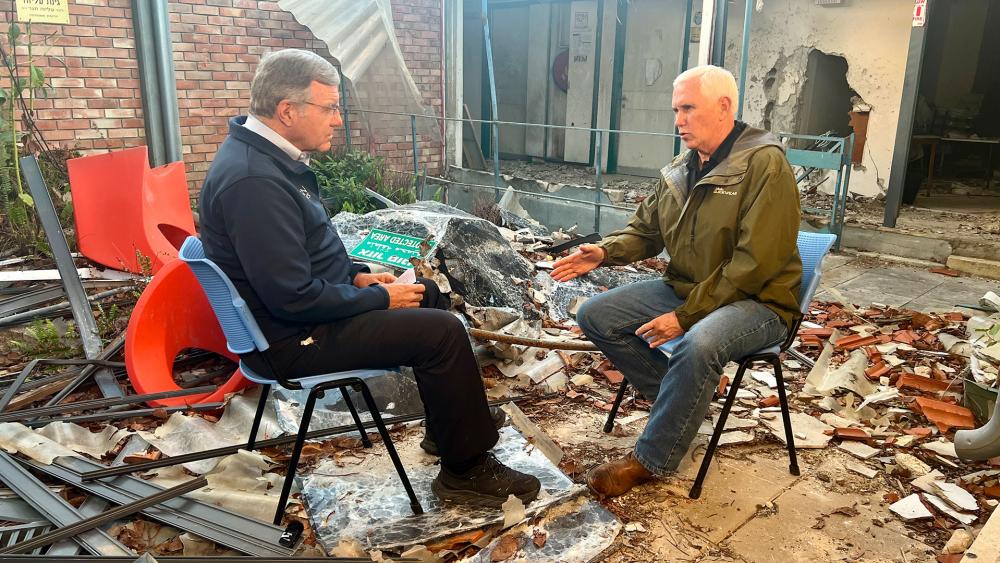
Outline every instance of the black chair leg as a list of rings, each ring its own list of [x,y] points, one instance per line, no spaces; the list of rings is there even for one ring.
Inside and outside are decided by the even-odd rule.
[[[253,451],[255,447],[257,434],[262,417],[265,409],[271,386],[270,384],[265,384],[260,386],[260,395],[257,408],[250,432],[247,444],[247,451]]]
[[[776,355],[771,361],[777,383],[777,387],[784,427],[790,463],[789,468],[790,474],[797,476],[801,474],[797,463],[797,459],[794,441],[794,435],[791,427],[790,414],[783,377],[780,358]]]
[[[352,416],[356,426],[358,429],[363,446],[366,448],[372,447],[372,443],[369,438],[357,411],[352,401],[349,396],[349,392],[347,387],[341,387],[340,389],[344,400]]]
[[[310,390],[303,413],[293,450],[288,464],[285,478],[273,522],[275,526],[280,524],[285,510],[299,459],[304,443],[315,404],[316,399],[324,394],[325,389],[318,387]]]
[[[730,391],[727,395],[719,420],[715,427],[707,449],[694,483],[689,492],[689,499],[699,499],[702,490],[702,486],[707,474],[717,446],[723,432],[730,410],[735,399],[742,379],[751,361],[745,360],[740,363],[739,368],[731,384]]]
[[[605,433],[610,433],[613,429],[615,419],[628,385],[627,380],[623,379],[614,402],[610,411],[606,422],[603,429]]]
[[[363,398],[375,422],[382,440],[393,463],[410,501],[411,510],[416,515],[423,514],[423,510],[416,496],[407,476],[387,429],[386,428],[376,404],[367,386],[363,381],[359,381]]]

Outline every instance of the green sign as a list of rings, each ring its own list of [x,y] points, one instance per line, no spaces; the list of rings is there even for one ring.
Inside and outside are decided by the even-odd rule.
[[[421,251],[421,245],[424,239],[375,229],[373,229],[349,254],[350,256],[364,261],[375,262],[398,268],[406,269],[411,267],[410,258],[422,258]],[[437,242],[432,240],[429,243],[429,249],[433,249]]]

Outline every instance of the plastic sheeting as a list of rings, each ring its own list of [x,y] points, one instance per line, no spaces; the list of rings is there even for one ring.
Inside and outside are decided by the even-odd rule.
[[[451,290],[462,296],[467,304],[483,307],[508,307],[522,313],[527,317],[537,317],[537,313],[530,305],[527,283],[516,283],[515,278],[526,282],[533,274],[534,268],[510,246],[494,224],[452,207],[434,202],[420,202],[390,209],[379,210],[363,215],[340,212],[333,221],[348,251],[358,245],[371,229],[379,229],[399,234],[422,238],[432,235],[438,244],[426,258],[448,279],[446,283],[436,279],[444,291]]]
[[[352,465],[344,460],[323,462],[307,475],[302,476],[302,497],[306,504],[318,540],[328,551],[344,540],[355,540],[366,550],[383,550],[425,543],[431,540],[504,521],[503,510],[456,505],[445,505],[432,493],[430,485],[440,469],[436,459],[419,451],[416,439],[397,447],[414,489],[425,511],[423,515],[415,517],[410,510],[409,501],[388,457],[384,455],[368,456],[360,465]],[[515,469],[535,475],[542,482],[542,491],[537,499],[526,506],[526,515],[531,517],[581,492],[584,488],[575,484],[513,428],[507,427],[500,430],[500,440],[493,452],[500,461]]]

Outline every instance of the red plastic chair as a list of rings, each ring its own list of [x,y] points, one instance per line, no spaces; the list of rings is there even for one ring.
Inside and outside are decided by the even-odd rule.
[[[125,356],[127,372],[132,385],[138,394],[146,394],[180,389],[173,377],[173,364],[178,352],[188,348],[195,348],[219,353],[238,362],[238,357],[227,350],[226,338],[212,309],[197,279],[184,262],[174,260],[163,266],[143,292],[134,309],[126,333]],[[226,394],[239,391],[252,384],[237,368],[230,378],[213,393],[156,400],[147,403],[153,407],[179,406],[223,401]]]
[[[139,257],[149,258],[151,273],[156,273],[163,265],[177,257],[178,250],[187,236],[196,234],[189,198],[183,163],[177,162],[153,169],[149,167],[147,148],[144,146],[67,160],[79,249],[88,259],[112,268],[137,273],[145,273]]]

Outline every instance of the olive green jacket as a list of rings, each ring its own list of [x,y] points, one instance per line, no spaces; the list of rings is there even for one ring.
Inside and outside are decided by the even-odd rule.
[[[776,312],[789,326],[799,311],[798,297],[802,268],[796,244],[800,218],[799,194],[793,174],[778,139],[766,131],[748,127],[737,139],[729,155],[695,185],[688,198],[688,150],[661,170],[661,180],[654,194],[643,201],[625,228],[610,234],[599,243],[607,252],[606,265],[622,265],[655,256],[665,249],[671,260],[663,278],[685,302],[675,310],[680,325],[686,331],[716,309],[739,300],[755,299]]]

